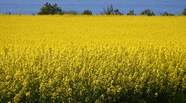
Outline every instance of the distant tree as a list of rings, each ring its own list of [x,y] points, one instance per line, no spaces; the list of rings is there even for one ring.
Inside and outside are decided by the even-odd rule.
[[[52,5],[49,3],[47,1],[45,5],[44,3],[44,5],[40,10],[38,13],[38,15],[47,15],[52,14],[50,15],[59,14],[63,14],[62,9],[61,8],[57,6],[57,4]]]
[[[175,15],[167,12],[163,12],[165,13],[160,13],[162,17],[163,16],[173,16]]]
[[[7,15],[11,15],[11,12],[6,12],[8,13],[4,13]]]
[[[92,11],[91,11],[87,9],[88,10],[84,10],[83,13],[83,15],[92,15]]]
[[[112,5],[111,3],[111,5],[106,8],[108,9],[103,8],[103,12],[100,13],[103,14],[109,15],[114,14],[114,9]]]
[[[134,12],[134,10],[130,10],[128,14],[127,12],[127,15],[136,15]]]
[[[141,15],[154,16],[155,16],[154,12],[149,9],[147,9],[143,11],[139,14]]]
[[[186,9],[185,7],[182,13],[182,15],[186,15]]]
[[[123,13],[122,13],[117,9],[114,10],[114,15],[123,15]]]
[[[108,15],[124,15],[120,12],[119,11],[118,9],[114,9],[112,3],[111,5],[106,8],[108,9],[103,8],[103,12],[100,13],[102,14],[105,15],[103,14]]]
[[[64,15],[65,14],[77,15],[80,14],[76,11],[74,10],[70,10],[68,11],[64,11]]]
[[[168,12],[164,12],[164,13],[159,12],[161,16],[168,16]]]

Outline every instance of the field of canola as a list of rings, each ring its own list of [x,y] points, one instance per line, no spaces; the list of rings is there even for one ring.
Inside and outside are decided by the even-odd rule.
[[[186,103],[186,17],[182,16],[164,17],[157,16],[152,17],[140,16],[83,16],[63,15],[47,16],[7,15],[0,15],[0,102],[5,103],[16,103],[20,102],[35,103],[79,103],[111,103],[115,102],[132,103]]]

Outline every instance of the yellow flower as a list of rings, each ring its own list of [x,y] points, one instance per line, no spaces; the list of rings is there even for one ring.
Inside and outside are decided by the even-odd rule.
[[[123,90],[122,89],[120,86],[117,90],[118,94],[119,93]]]
[[[26,96],[29,97],[30,97],[30,91],[28,92],[26,92]]]
[[[155,96],[156,97],[158,97],[158,93],[156,91]]]

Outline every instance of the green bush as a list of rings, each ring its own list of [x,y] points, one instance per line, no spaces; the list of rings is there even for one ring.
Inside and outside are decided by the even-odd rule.
[[[64,11],[64,14],[76,15],[80,14],[76,11],[74,10],[70,10],[68,11]]]
[[[83,13],[83,15],[92,15],[92,11],[91,11],[87,9],[88,10],[84,10]]]

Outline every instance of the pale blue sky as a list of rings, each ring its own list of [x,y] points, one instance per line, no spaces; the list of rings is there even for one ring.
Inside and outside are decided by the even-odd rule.
[[[9,12],[14,13],[33,14],[33,13],[36,14],[45,3],[48,2],[52,4],[55,3],[57,3],[59,7],[61,7],[62,10],[75,10],[79,12],[79,13],[83,12],[83,10],[87,9],[91,10],[94,14],[98,14],[104,9],[102,8],[107,8],[108,5],[113,4],[113,5],[115,9],[119,9],[120,11],[121,12],[125,14],[128,13],[129,10],[134,10],[136,14],[138,14],[145,9],[150,9],[156,13],[157,14],[160,12],[164,12],[166,11],[170,13],[177,14],[181,14],[181,13],[186,6],[186,0],[33,0],[0,0],[0,13],[5,13]]]

